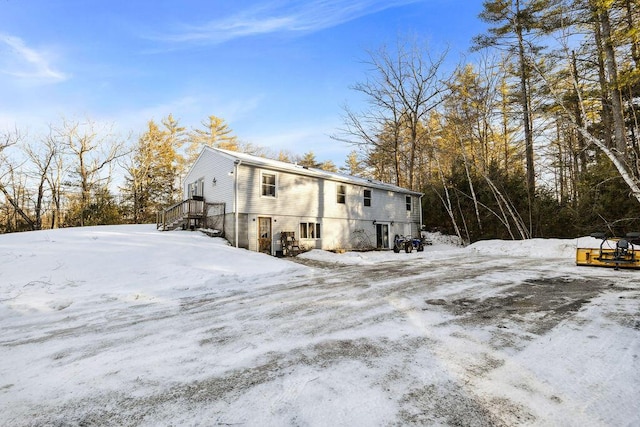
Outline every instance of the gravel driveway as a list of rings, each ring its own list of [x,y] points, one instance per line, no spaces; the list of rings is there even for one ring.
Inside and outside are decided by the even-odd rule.
[[[2,419],[12,425],[462,425],[583,425],[640,424],[638,357],[640,350],[639,272],[576,267],[564,260],[499,257],[465,253],[431,258],[399,253],[397,260],[371,265],[342,265],[301,259],[296,261],[312,268],[308,274],[277,278],[274,285],[244,289],[238,285],[225,292],[212,292],[210,287],[187,295],[170,307],[148,303],[129,308],[96,304],[84,327],[72,328],[63,319],[39,342],[2,342],[5,347],[46,343],[57,352],[46,355],[57,367],[105,354],[116,360],[118,352],[135,342],[170,340],[171,334],[192,336],[190,347],[172,359],[140,348],[140,373],[133,375],[131,369],[113,369],[116,386],[96,386],[87,375],[85,387],[94,387],[77,398],[67,392],[44,400],[14,402]],[[160,371],[168,362],[177,365],[184,375],[162,379]],[[74,348],[76,341],[89,344]]]

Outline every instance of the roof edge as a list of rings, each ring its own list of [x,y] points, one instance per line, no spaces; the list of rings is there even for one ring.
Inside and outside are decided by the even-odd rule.
[[[273,159],[265,158],[245,153],[231,151],[213,147],[205,146],[203,150],[210,150],[230,159],[239,160],[244,164],[248,164],[259,167],[263,167],[313,177],[323,178],[345,183],[391,191],[401,192],[413,195],[420,196],[425,194],[418,191],[412,190],[381,181],[334,172],[327,171],[320,169],[308,167]]]

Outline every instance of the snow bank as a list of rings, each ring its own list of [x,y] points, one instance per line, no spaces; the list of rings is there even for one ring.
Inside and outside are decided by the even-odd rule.
[[[467,247],[467,250],[487,255],[499,255],[523,257],[544,258],[575,258],[576,242],[574,239],[529,239],[515,241],[497,240],[479,241]]]
[[[233,284],[247,287],[267,284],[270,282],[257,279],[271,275],[304,273],[305,267],[256,252],[242,251],[232,247],[223,239],[207,237],[201,233],[188,231],[158,232],[153,225],[121,225],[62,229],[0,235],[0,282],[2,286],[2,298],[13,309],[27,312],[61,310],[84,300],[86,296],[100,289],[111,298],[125,299],[136,303],[163,298],[171,299],[173,293],[206,287],[219,291]]]
[[[477,242],[465,248],[459,246],[455,237],[445,236],[438,233],[429,233],[434,245],[426,246],[424,252],[414,251],[408,255],[403,251],[397,254],[390,250],[382,251],[358,252],[349,252],[340,254],[319,250],[313,250],[299,255],[300,258],[345,265],[366,265],[401,259],[412,259],[435,260],[447,258],[460,252],[464,251],[479,255],[543,258],[564,258],[571,259],[575,258],[576,240],[572,239],[541,239],[517,240],[491,240]],[[599,240],[591,239],[597,242],[595,247],[599,247]]]

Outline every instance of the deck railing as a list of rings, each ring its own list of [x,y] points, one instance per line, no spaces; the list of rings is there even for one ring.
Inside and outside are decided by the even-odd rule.
[[[173,228],[182,222],[190,219],[203,218],[205,214],[204,210],[205,204],[204,200],[199,200],[189,199],[177,203],[165,209],[157,214],[157,228],[159,229],[166,230],[170,228]]]

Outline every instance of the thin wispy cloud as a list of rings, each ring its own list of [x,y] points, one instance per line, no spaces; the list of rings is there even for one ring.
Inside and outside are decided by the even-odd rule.
[[[199,43],[218,44],[238,38],[279,33],[309,33],[337,26],[356,19],[388,9],[419,2],[424,0],[294,0],[275,3],[266,3],[242,11],[230,16],[212,20],[202,25],[184,25],[180,30],[162,35],[154,38],[168,42],[179,43]]]
[[[66,80],[69,76],[62,72],[55,69],[49,62],[46,52],[36,50],[28,46],[21,38],[5,34],[0,33],[0,73],[24,80],[35,81],[43,83],[52,83]]]

